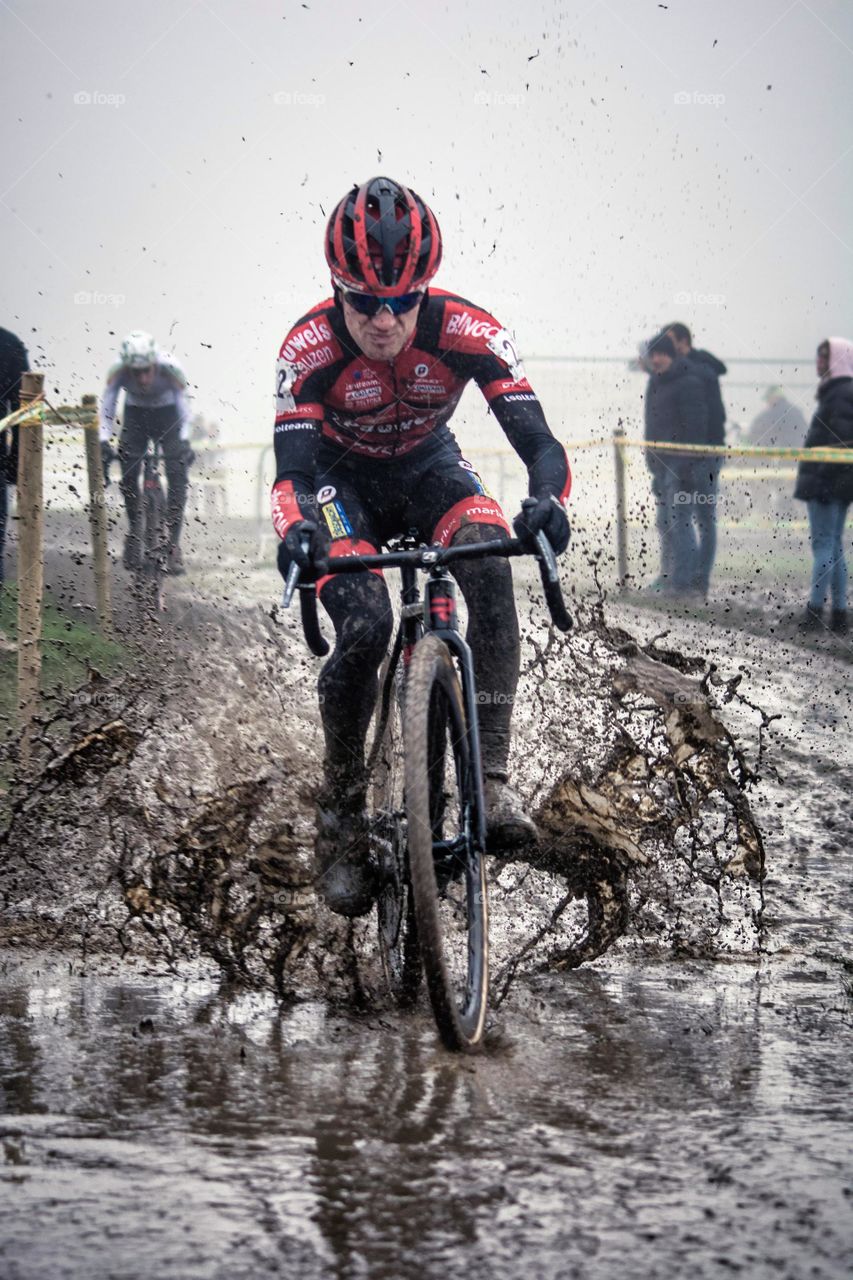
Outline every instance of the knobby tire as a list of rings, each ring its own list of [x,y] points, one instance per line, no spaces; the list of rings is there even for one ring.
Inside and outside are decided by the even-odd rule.
[[[459,679],[447,646],[434,634],[428,633],[416,646],[408,668],[404,725],[406,802],[410,870],[420,951],[435,1019],[444,1045],[453,1051],[476,1052],[481,1045],[487,1014],[488,986],[488,914],[483,854],[474,845],[476,791],[473,778],[468,728]],[[451,975],[448,960],[452,940],[442,921],[443,893],[437,881],[433,841],[443,820],[445,840],[463,835],[456,822],[447,830],[457,811],[468,815],[464,871],[466,954],[464,979]],[[437,770],[443,776],[448,730],[455,769],[456,803],[448,806],[436,785]]]

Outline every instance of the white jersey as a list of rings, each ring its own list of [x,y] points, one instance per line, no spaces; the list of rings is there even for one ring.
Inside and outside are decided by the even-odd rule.
[[[169,353],[159,353],[154,368],[154,376],[150,387],[144,391],[139,387],[132,370],[119,363],[113,366],[108,373],[106,385],[101,401],[99,419],[101,440],[108,440],[115,432],[115,419],[120,391],[125,391],[125,406],[153,408],[175,406],[180,424],[180,437],[188,441],[190,416],[186,377],[177,360]]]

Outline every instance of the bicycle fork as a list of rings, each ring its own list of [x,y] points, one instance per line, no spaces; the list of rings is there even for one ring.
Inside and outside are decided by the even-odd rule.
[[[461,678],[461,686],[469,739],[469,756],[475,800],[474,829],[472,833],[478,853],[485,853],[486,831],[484,789],[473,655],[467,642],[458,630],[458,621],[455,580],[437,570],[433,570],[427,580],[425,596],[426,606],[424,622],[425,629],[435,632],[450,650],[457,662]]]

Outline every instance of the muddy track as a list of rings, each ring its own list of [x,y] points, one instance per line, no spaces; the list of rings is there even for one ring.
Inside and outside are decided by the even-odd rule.
[[[85,687],[49,706],[41,724],[37,770],[10,787],[1,882],[5,938],[123,954],[143,951],[173,966],[204,954],[230,979],[273,988],[284,998],[361,998],[377,987],[370,924],[344,925],[316,905],[312,887],[313,812],[321,739],[314,689],[318,664],[307,656],[290,617],[228,597],[212,601],[183,583],[171,584],[168,613],[141,626],[129,596],[119,600],[119,629],[132,654],[125,673],[109,680],[94,671]],[[748,801],[754,770],[725,727],[718,704],[738,698],[737,683],[723,683],[706,662],[636,641],[625,631],[607,626],[598,605],[580,610],[579,627],[569,640],[543,629],[541,605],[532,600],[525,611],[526,658],[518,697],[512,767],[540,828],[541,840],[524,864],[493,860],[493,932],[499,1000],[519,974],[546,967],[578,967],[624,939],[648,949],[703,955],[718,951],[756,954],[761,944],[763,844]]]

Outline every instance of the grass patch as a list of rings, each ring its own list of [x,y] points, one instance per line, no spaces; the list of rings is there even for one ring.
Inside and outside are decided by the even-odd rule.
[[[43,626],[41,688],[44,693],[55,693],[62,689],[74,688],[85,680],[90,666],[108,675],[117,668],[126,654],[121,644],[105,638],[83,622],[70,617],[46,601],[44,605]],[[17,689],[17,652],[0,652],[0,725],[13,728],[16,723]],[[17,587],[9,583],[0,592],[0,628],[8,640],[17,641]]]

